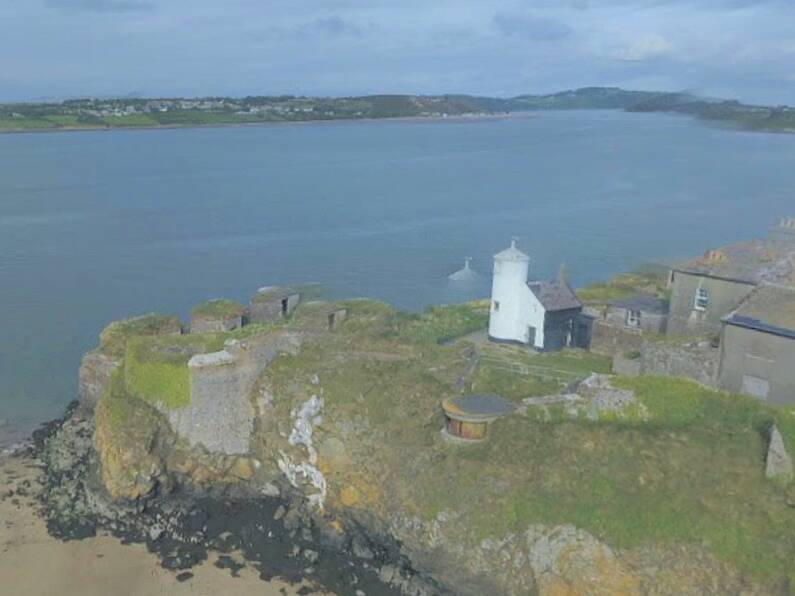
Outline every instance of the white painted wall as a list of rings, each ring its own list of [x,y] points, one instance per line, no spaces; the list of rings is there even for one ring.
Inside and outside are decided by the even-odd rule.
[[[513,341],[529,344],[529,326],[536,328],[534,347],[541,349],[544,344],[544,324],[545,312],[541,304],[527,285],[529,266],[529,259],[513,247],[495,256],[494,263],[491,307],[489,325],[489,336],[498,340]]]

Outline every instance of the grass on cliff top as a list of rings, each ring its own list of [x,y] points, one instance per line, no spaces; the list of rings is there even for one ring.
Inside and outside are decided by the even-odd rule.
[[[571,421],[561,418],[548,424],[517,417],[496,421],[488,442],[475,446],[445,448],[432,470],[420,470],[412,480],[417,502],[429,520],[442,510],[462,511],[469,524],[463,538],[475,544],[487,537],[497,538],[535,524],[572,524],[591,532],[615,548],[632,548],[644,545],[689,544],[703,548],[758,579],[769,581],[795,580],[795,516],[788,504],[788,490],[764,479],[767,430],[775,421],[791,452],[795,452],[795,417],[790,410],[775,409],[751,398],[717,392],[685,380],[645,377],[617,379],[616,385],[634,390],[653,418],[647,423]]]
[[[156,413],[148,406],[128,395],[125,379],[125,371],[119,367],[112,374],[107,390],[98,403],[96,413],[97,426],[107,425],[109,436],[117,433],[142,432],[147,435],[157,429]]]
[[[328,480],[331,498],[386,514],[396,509],[433,521],[441,511],[458,512],[457,522],[446,526],[449,539],[472,544],[522,531],[534,524],[571,524],[588,531],[618,550],[646,546],[689,545],[704,549],[755,578],[767,581],[795,580],[795,516],[787,503],[788,490],[764,478],[765,434],[773,421],[778,425],[790,449],[795,453],[795,417],[788,411],[775,409],[749,398],[724,394],[685,380],[649,377],[616,379],[617,386],[633,390],[651,415],[651,420],[568,420],[561,416],[546,422],[515,416],[496,421],[485,444],[466,446],[449,445],[441,437],[441,399],[459,392],[458,382],[469,368],[470,344],[437,345],[438,333],[399,333],[407,321],[418,326],[420,318],[402,318],[383,305],[363,302],[354,306],[346,331],[320,338],[297,355],[280,357],[266,370],[265,381],[276,397],[274,420],[289,420],[290,410],[321,390],[325,402],[324,423],[316,430],[316,442],[320,447],[327,436],[342,440],[345,456],[328,461],[321,446],[319,464]],[[543,377],[502,372],[486,362],[469,380],[477,391],[502,393],[513,399],[550,392],[554,384]],[[578,375],[606,371],[610,360],[579,352],[534,355],[508,351],[506,358]],[[261,449],[276,449],[279,442],[266,439]]]
[[[125,372],[126,390],[132,396],[154,404],[159,402],[171,409],[189,405],[191,400],[189,370],[187,364],[192,356],[202,353],[216,351],[221,347],[213,336],[195,335],[187,335],[179,337],[153,338],[140,336],[131,338],[128,342],[124,368]]]
[[[245,307],[234,301],[226,299],[215,299],[208,301],[193,308],[191,312],[192,317],[197,318],[204,318],[211,319],[226,318],[242,316],[245,311]]]
[[[125,352],[127,342],[131,337],[144,336],[177,335],[181,332],[181,324],[178,317],[166,315],[148,314],[143,316],[111,322],[100,334],[100,344],[99,349],[104,353],[113,357],[122,357]]]
[[[430,307],[420,314],[396,313],[394,321],[396,334],[401,338],[417,342],[425,342],[444,343],[465,335],[484,329],[488,326],[489,314],[489,308],[488,301],[478,301],[460,304]]]
[[[229,332],[167,336],[133,335],[127,339],[124,363],[126,389],[129,394],[152,404],[159,403],[170,409],[182,407],[190,404],[191,392],[188,362],[193,355],[218,351],[222,349],[226,341],[232,339],[241,340],[270,331],[274,326],[266,324],[252,324]]]
[[[648,266],[639,268],[633,272],[620,274],[607,281],[592,284],[576,291],[578,298],[585,303],[604,303],[612,300],[624,298],[640,292],[650,293],[662,297],[666,296],[666,272],[662,267]]]

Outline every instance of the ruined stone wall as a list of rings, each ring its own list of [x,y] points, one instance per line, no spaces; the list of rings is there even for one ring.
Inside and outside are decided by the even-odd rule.
[[[642,345],[640,360],[640,374],[647,375],[658,375],[690,378],[706,385],[717,386],[717,372],[719,357],[719,349],[711,346],[708,342],[695,342],[683,344],[673,344],[665,342],[647,342]]]
[[[217,318],[199,317],[191,318],[190,329],[190,334],[211,333],[219,333],[228,332],[242,327],[243,323],[242,316],[235,316],[231,317],[221,317]]]
[[[612,370],[614,374],[629,376],[639,376],[641,373],[641,362],[640,358],[631,358],[627,357],[623,354],[619,353],[614,356],[613,361]]]
[[[301,344],[299,336],[290,332],[274,335],[261,336],[239,341],[229,341],[221,352],[196,355],[188,362],[191,384],[191,403],[185,407],[170,410],[161,405],[161,411],[166,415],[173,430],[193,446],[202,445],[211,452],[232,455],[249,453],[249,443],[255,416],[250,394],[258,378],[267,365],[279,354],[284,352],[295,353]]]
[[[276,294],[267,297],[257,296],[250,303],[249,316],[250,322],[271,322],[278,321],[291,314],[295,309],[300,301],[300,295],[296,293],[288,295]],[[286,314],[284,311],[284,306],[283,301],[286,301]]]
[[[639,329],[629,328],[623,325],[616,325],[603,321],[598,320],[593,323],[591,342],[591,351],[601,354],[612,356],[640,350],[643,342],[642,331]]]

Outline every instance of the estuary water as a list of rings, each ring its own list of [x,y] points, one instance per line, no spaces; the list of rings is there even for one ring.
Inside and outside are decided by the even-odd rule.
[[[516,236],[532,258],[532,276],[551,277],[564,262],[574,285],[589,283],[647,261],[696,254],[713,245],[764,235],[775,216],[795,214],[795,137],[712,128],[683,117],[605,111],[539,113],[492,119],[348,122],[230,128],[22,134],[0,136],[0,443],[59,413],[74,396],[80,355],[95,345],[98,333],[109,320],[151,311],[172,312],[186,317],[191,305],[219,295],[244,300],[262,285],[318,283],[332,297],[372,296],[410,310],[487,295],[491,256]],[[482,274],[478,281],[454,285],[445,276],[462,266],[465,255],[473,257],[472,267]]]

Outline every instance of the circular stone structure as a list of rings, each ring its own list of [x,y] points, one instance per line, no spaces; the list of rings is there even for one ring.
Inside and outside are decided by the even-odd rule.
[[[446,399],[441,403],[447,421],[443,433],[446,437],[460,441],[469,442],[478,442],[487,439],[489,425],[496,419],[513,413],[517,407],[514,403],[496,395],[484,394],[482,395],[465,395]]]

